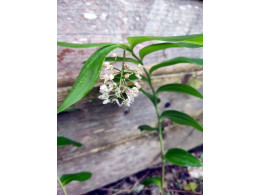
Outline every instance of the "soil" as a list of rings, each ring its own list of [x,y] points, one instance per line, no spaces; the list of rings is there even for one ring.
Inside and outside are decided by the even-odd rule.
[[[191,168],[183,167],[166,163],[165,174],[165,179],[167,183],[165,189],[165,195],[203,195],[203,185],[202,168]],[[159,164],[145,170],[113,183],[91,192],[84,195],[160,195],[159,187],[154,184],[149,185],[148,187],[144,187],[144,185],[142,185],[142,181],[150,177],[161,177],[161,165]],[[203,159],[203,146],[200,146],[189,151],[198,158]],[[193,186],[192,185],[196,188],[193,192],[189,186]]]

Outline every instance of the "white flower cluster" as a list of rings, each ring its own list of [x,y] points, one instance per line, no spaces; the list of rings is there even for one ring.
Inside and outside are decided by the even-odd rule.
[[[139,92],[139,90],[141,87],[138,82],[129,80],[130,75],[135,74],[138,79],[141,80],[142,70],[143,66],[139,64],[137,70],[130,69],[128,65],[125,64],[124,67],[125,73],[121,74],[122,69],[119,74],[125,76],[120,77],[120,82],[118,83],[114,82],[114,75],[112,74],[105,74],[102,79],[104,79],[104,84],[100,86],[100,91],[101,95],[97,98],[103,100],[103,104],[112,103],[116,103],[120,106],[124,105],[126,106],[130,106],[130,104],[134,102],[134,98],[138,96]],[[105,62],[104,65],[105,66],[107,70],[113,70],[114,68],[109,62]],[[130,88],[129,83],[131,83],[135,85],[135,87],[131,87]]]

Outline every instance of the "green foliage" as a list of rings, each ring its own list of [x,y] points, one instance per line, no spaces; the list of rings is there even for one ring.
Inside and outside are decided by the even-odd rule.
[[[122,62],[123,61],[123,57],[115,57],[117,58],[113,57],[107,57],[106,56],[105,61],[109,61]],[[130,62],[135,64],[139,64],[139,61],[136,60],[132,58],[125,58],[125,62]]]
[[[169,149],[165,155],[165,160],[166,160],[176,165],[190,167],[199,167],[203,165],[198,159],[188,152],[182,149],[176,148],[172,148],[174,149]]]
[[[76,181],[83,182],[91,178],[92,174],[89,172],[79,172],[81,173],[68,174],[62,175],[60,179],[63,185],[65,185],[71,182],[72,181]]]
[[[104,47],[98,50],[85,62],[83,67],[80,72],[78,77],[68,95],[64,101],[58,109],[58,113],[80,100],[82,98],[93,88],[99,77],[104,60],[109,53],[118,47],[118,45],[112,45],[110,46]]]
[[[65,109],[59,113],[66,113],[73,112],[79,110],[78,108],[72,108],[68,109]]]
[[[124,44],[114,43],[89,43],[83,44],[71,43],[61,42],[57,42],[57,45],[62,47],[75,48],[80,49],[87,48],[98,47],[115,46],[115,45],[119,48],[126,49],[124,50],[131,51],[129,46]]]
[[[203,46],[201,45],[200,45],[189,43],[184,43],[178,42],[180,43],[165,43],[153,44],[143,48],[139,51],[139,55],[141,59],[141,60],[147,55],[153,52],[169,48],[175,47],[179,47],[194,48],[198,48]]]
[[[155,36],[144,36],[128,37],[126,38],[130,45],[131,50],[132,49],[138,44],[143,42],[156,40],[159,41],[177,42],[181,42],[192,43],[200,45],[204,44],[203,43],[203,35],[201,34],[196,34],[192,35],[176,36],[163,37]]]
[[[148,178],[143,181],[142,184],[145,186],[149,186],[151,184],[156,184],[160,189],[161,185],[161,177],[151,177],[153,178]]]
[[[145,131],[143,130],[150,131],[154,131],[154,130],[158,131],[158,128],[154,128],[148,125],[142,125],[138,127],[140,130],[141,131]]]
[[[164,85],[158,88],[158,91],[157,89],[156,94],[160,93],[161,92],[178,92],[187,94],[192,95],[198,97],[202,99],[203,97],[199,91],[192,87],[188,85],[182,84],[166,84],[168,85]]]
[[[155,96],[147,92],[142,89],[139,89],[142,93],[148,97],[155,106]],[[157,99],[157,104],[160,103],[160,100],[157,96],[156,101]]]
[[[104,61],[111,62],[122,62],[123,61],[123,57],[106,57]],[[136,60],[132,58],[125,58],[125,62],[130,62],[135,64],[139,64],[139,61]],[[83,62],[83,63],[84,64],[86,61]]]
[[[161,115],[162,118],[168,118],[174,122],[179,124],[191,126],[199,130],[199,131],[203,131],[203,127],[194,119],[190,116],[184,113],[174,110],[166,110],[168,111],[164,111]]]
[[[86,48],[97,47],[101,47],[115,45],[115,43],[91,43],[81,44],[71,43],[61,42],[57,42],[57,45],[62,47],[75,48]]]
[[[167,66],[174,65],[180,63],[190,63],[203,66],[203,61],[202,59],[194,58],[181,57],[177,57],[172,59],[171,59],[160,63],[156,65],[155,65],[150,69],[149,74],[151,74],[151,73],[159,68],[161,68]]]
[[[72,146],[81,147],[82,145],[82,144],[78,142],[71,140],[65,137],[59,137],[58,135],[57,140],[57,146],[74,145]]]

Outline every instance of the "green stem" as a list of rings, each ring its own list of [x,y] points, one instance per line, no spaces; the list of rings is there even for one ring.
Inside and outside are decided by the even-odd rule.
[[[164,148],[164,143],[162,133],[162,119],[161,119],[157,103],[157,97],[151,81],[151,77],[147,71],[144,66],[143,67],[144,71],[146,74],[148,82],[149,85],[152,90],[153,95],[155,99],[154,104],[158,120],[158,127],[159,129],[158,134],[160,141],[161,154],[162,162],[161,182],[161,194],[164,195],[164,186],[165,168],[165,161],[164,157],[165,153]],[[135,55],[133,51],[132,50],[132,55],[143,65],[143,64],[142,60],[141,60]]]
[[[57,175],[57,179],[60,186],[62,190],[64,195],[67,195],[65,188],[60,180],[58,176]]]
[[[121,84],[124,74],[123,76],[124,70],[125,56],[125,50],[123,50],[123,56],[122,67],[120,80],[119,89],[121,88]]]

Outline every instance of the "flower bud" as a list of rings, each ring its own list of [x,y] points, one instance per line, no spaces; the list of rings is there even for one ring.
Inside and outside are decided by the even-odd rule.
[[[116,55],[118,54],[114,53],[111,55],[116,58],[118,56]]]
[[[142,87],[138,84],[140,83],[134,82],[134,85],[138,88],[136,89],[140,89]]]

